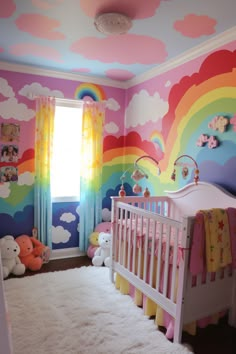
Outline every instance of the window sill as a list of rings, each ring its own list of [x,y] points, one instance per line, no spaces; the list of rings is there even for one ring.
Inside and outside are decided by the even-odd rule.
[[[52,197],[52,203],[59,203],[74,202],[79,202],[80,200],[78,196],[71,196],[67,197]]]

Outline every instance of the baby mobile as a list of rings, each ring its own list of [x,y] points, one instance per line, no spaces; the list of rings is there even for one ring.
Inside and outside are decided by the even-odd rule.
[[[198,165],[194,158],[193,158],[190,156],[185,154],[178,157],[174,162],[174,169],[171,176],[171,178],[174,182],[176,179],[176,167],[178,166],[182,167],[182,176],[185,180],[188,177],[189,173],[189,168],[195,168],[194,173],[194,181],[197,186],[199,179],[199,170]],[[188,160],[186,163],[186,159]]]
[[[148,176],[145,172],[138,164],[138,162],[142,159],[146,158],[150,159],[156,163],[158,167],[158,175],[159,175],[161,171],[160,170],[158,161],[154,158],[148,155],[143,155],[135,160],[133,168],[132,166],[125,171],[120,178],[122,182],[119,193],[119,196],[122,197],[126,196],[126,192],[124,188],[124,181],[126,177],[126,173],[131,169],[134,168],[134,170],[131,176],[131,177],[135,182],[134,186],[133,187],[133,191],[136,195],[137,194],[142,192],[142,187],[137,182],[143,178],[148,178]],[[143,192],[144,197],[148,197],[150,196],[150,192],[147,187],[146,187],[144,191]]]

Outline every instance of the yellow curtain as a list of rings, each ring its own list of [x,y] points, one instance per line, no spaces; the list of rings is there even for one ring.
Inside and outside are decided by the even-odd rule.
[[[102,201],[101,197],[102,177],[103,153],[103,129],[105,117],[105,105],[100,102],[84,103],[83,110],[82,133],[82,143],[80,161],[81,166],[80,193],[80,222],[79,233],[80,231],[79,246],[81,251],[86,251],[88,247],[88,237],[93,232],[94,228],[102,219]]]
[[[35,190],[34,203],[34,225],[38,230],[38,236],[40,241],[44,244],[50,247],[52,246],[52,237],[51,233],[52,225],[52,205],[51,200],[50,177],[51,161],[54,127],[55,105],[55,98],[51,97],[38,97],[36,100],[36,124],[35,147],[35,185],[34,192]]]

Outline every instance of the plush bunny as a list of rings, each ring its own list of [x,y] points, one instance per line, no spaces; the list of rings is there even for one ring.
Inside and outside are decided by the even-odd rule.
[[[102,266],[103,264],[108,267],[111,265],[111,259],[110,255],[111,245],[111,235],[110,233],[106,233],[103,232],[99,233],[99,238],[98,240],[99,246],[95,252],[92,262],[94,266]]]
[[[9,235],[7,235],[0,239],[0,246],[1,256],[3,271],[3,277],[4,279],[8,277],[10,273],[11,273],[18,276],[24,274],[25,272],[25,265],[21,262],[19,257],[18,256],[20,252],[20,248],[13,236]]]

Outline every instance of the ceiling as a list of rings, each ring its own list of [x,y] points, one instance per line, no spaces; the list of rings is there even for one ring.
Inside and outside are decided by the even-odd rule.
[[[195,50],[200,49],[202,44],[211,43],[211,40],[232,31],[235,33],[236,15],[236,0],[76,0],[0,0],[0,69],[5,63],[26,65],[32,67],[62,72],[123,81],[137,77],[178,57],[194,48]],[[132,26],[126,34],[114,35],[106,35],[99,32],[94,25],[94,17],[105,12],[118,12],[129,16],[132,20]]]

